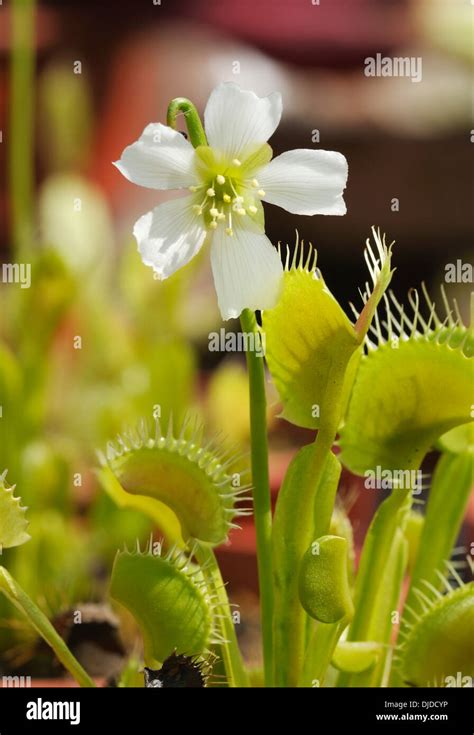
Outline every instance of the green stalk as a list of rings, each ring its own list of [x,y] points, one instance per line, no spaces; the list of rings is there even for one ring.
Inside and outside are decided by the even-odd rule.
[[[268,457],[266,433],[266,408],[264,383],[263,360],[248,352],[250,356],[249,370],[251,387],[252,461],[253,484],[258,486],[258,490],[254,490],[254,502],[257,531],[257,546],[263,555],[263,562],[259,562],[259,572],[261,581],[262,617],[265,668],[268,673],[266,682],[269,687],[272,667],[272,642],[271,638],[272,616],[271,530],[271,512],[268,473]],[[234,686],[249,686],[248,679],[241,659],[226,593],[214,554],[209,550],[205,552],[204,547],[200,547],[199,556],[207,562],[206,573],[212,576],[215,591],[222,607],[224,618],[224,637],[229,643],[223,646],[223,651],[228,675]],[[207,139],[197,109],[189,99],[179,97],[172,100],[168,106],[167,123],[171,128],[176,129],[178,114],[184,114],[190,142],[195,147],[207,145]],[[241,318],[246,322],[248,331],[257,331],[255,317],[251,311]],[[255,401],[256,411],[252,408]]]
[[[347,641],[375,641],[387,645],[390,639],[391,625],[390,612],[396,609],[400,594],[406,563],[406,543],[402,533],[412,502],[410,489],[395,489],[387,499],[383,501],[377,510],[365,539],[358,570],[354,603],[355,613],[347,636]],[[352,674],[341,673],[337,682],[338,687],[358,686],[362,678]]]
[[[196,551],[196,557],[206,578],[211,591],[216,595],[218,600],[221,629],[222,636],[225,642],[221,645],[222,653],[229,687],[249,687],[249,680],[241,656],[227,595],[218,564],[213,551],[209,546],[198,545]]]
[[[73,655],[48,619],[12,577],[5,568],[0,567],[0,590],[28,620],[31,624],[53,650],[59,660],[82,687],[95,687],[94,683]]]
[[[246,354],[249,382],[250,423],[251,427],[251,457],[254,513],[256,532],[257,555],[260,595],[265,684],[268,688],[273,686],[273,610],[274,606],[273,587],[272,538],[272,517],[269,478],[265,382],[264,359],[254,351],[247,350]],[[240,319],[242,332],[257,334],[258,330],[255,314],[246,308],[242,313]]]
[[[301,687],[314,687],[316,681],[316,686],[322,687],[324,683],[324,679],[335,649],[338,642],[347,624],[347,619],[340,622],[331,624],[318,623],[314,629],[313,634],[308,646],[303,668],[300,684]]]
[[[204,129],[201,122],[199,115],[195,107],[191,101],[185,98],[180,97],[172,100],[168,106],[167,117],[167,123],[169,127],[176,129],[177,118],[179,114],[183,114],[185,118],[187,128],[190,142],[195,148],[199,146],[207,146],[207,141]]]
[[[462,524],[472,487],[474,472],[474,457],[468,452],[457,455],[447,453],[441,456],[435,470],[429,494],[424,523],[419,545],[419,549],[412,574],[410,589],[406,602],[411,607],[415,598],[414,590],[424,580],[438,587],[437,571],[444,572],[443,564],[450,557]]]
[[[34,42],[35,0],[13,0],[11,20],[12,43],[10,77],[10,104],[9,135],[10,139],[9,178],[11,197],[11,211],[12,237],[16,259],[27,258],[32,248],[33,222],[33,112],[34,98],[33,94],[35,62]]]

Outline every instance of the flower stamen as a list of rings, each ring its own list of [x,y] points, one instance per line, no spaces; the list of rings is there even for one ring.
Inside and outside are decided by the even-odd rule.
[[[228,221],[228,226],[226,229],[226,234],[229,236],[233,236],[232,221],[232,213],[230,209],[229,208]]]

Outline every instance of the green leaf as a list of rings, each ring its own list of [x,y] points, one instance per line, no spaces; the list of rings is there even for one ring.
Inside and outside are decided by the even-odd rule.
[[[7,472],[5,471],[0,477],[0,549],[13,547],[21,545],[30,540],[30,536],[27,532],[28,524],[26,517],[26,508],[20,505],[21,501],[20,497],[14,497],[15,486],[8,486],[5,479]]]
[[[454,454],[470,453],[474,455],[474,421],[454,428],[439,438],[438,446],[442,451]]]
[[[382,647],[379,643],[369,641],[357,642],[340,640],[337,645],[333,654],[332,665],[339,670],[348,673],[360,673],[372,668],[380,657]]]
[[[347,567],[347,542],[345,538],[327,535],[317,539],[313,542],[301,561],[299,571],[299,598],[302,605],[310,617],[321,622],[330,624],[338,622],[345,618],[350,619],[354,611],[348,580]]]

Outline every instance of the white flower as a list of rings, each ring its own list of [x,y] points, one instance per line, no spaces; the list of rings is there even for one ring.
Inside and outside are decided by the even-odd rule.
[[[279,124],[282,110],[281,96],[277,92],[263,99],[249,91],[241,90],[235,83],[223,83],[212,92],[205,110],[205,128],[209,146],[194,148],[181,133],[159,123],[148,124],[138,141],[126,148],[116,166],[127,179],[141,186],[159,189],[188,189],[188,195],[162,204],[140,218],[134,226],[134,233],[143,262],[152,267],[160,279],[165,279],[190,261],[199,251],[207,239],[211,240],[211,262],[220,310],[224,319],[237,317],[244,308],[257,309],[271,308],[277,301],[283,268],[278,253],[264,233],[263,201],[280,206],[293,213],[306,215],[323,214],[343,215],[346,210],[342,195],[347,179],[347,161],[342,154],[330,151],[303,149],[286,152],[272,160],[272,151],[267,142]]]

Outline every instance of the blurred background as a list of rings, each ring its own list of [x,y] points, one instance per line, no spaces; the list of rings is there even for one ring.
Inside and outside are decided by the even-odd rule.
[[[57,619],[80,601],[94,601],[100,607],[90,612],[94,642],[101,647],[109,630],[110,676],[124,652],[108,612],[100,609],[116,547],[150,533],[149,523],[138,514],[117,509],[97,484],[95,450],[159,405],[164,422],[172,412],[178,423],[189,408],[202,418],[210,434],[220,431],[245,446],[249,440],[244,359],[208,351],[208,334],[221,326],[206,252],[169,281],[159,283],[141,262],[131,235],[134,220],[163,200],[161,193],[130,185],[111,164],[150,122],[165,121],[169,99],[188,96],[202,112],[212,87],[229,79],[264,96],[279,89],[284,103],[283,120],[271,142],[275,155],[292,148],[318,148],[341,151],[349,161],[346,217],[298,217],[272,206],[266,210],[267,232],[273,242],[294,244],[295,233],[318,249],[318,263],[331,290],[343,305],[355,300],[367,276],[362,253],[372,225],[379,226],[395,244],[393,289],[400,297],[423,280],[436,295],[448,263],[471,260],[473,227],[472,6],[470,0],[309,0],[144,0],[104,2],[38,2],[31,30],[25,16],[14,16],[10,2],[0,5],[0,254],[3,263],[32,263],[32,288],[0,283],[0,463],[30,509],[32,541],[17,550],[6,550],[3,559],[30,593]],[[241,633],[251,659],[258,634],[253,528],[250,520],[219,553],[224,575],[242,609]],[[272,487],[276,494],[290,456],[312,436],[277,419],[276,399],[269,386]],[[25,667],[37,642],[0,600],[0,668]],[[422,59],[422,81],[403,77],[366,77],[364,61],[376,55]],[[365,531],[375,499],[357,490],[356,479],[343,475],[341,498],[352,518],[357,544]],[[470,284],[449,286],[466,316]],[[44,676],[55,670],[44,651]],[[27,40],[34,38],[34,60]]]

